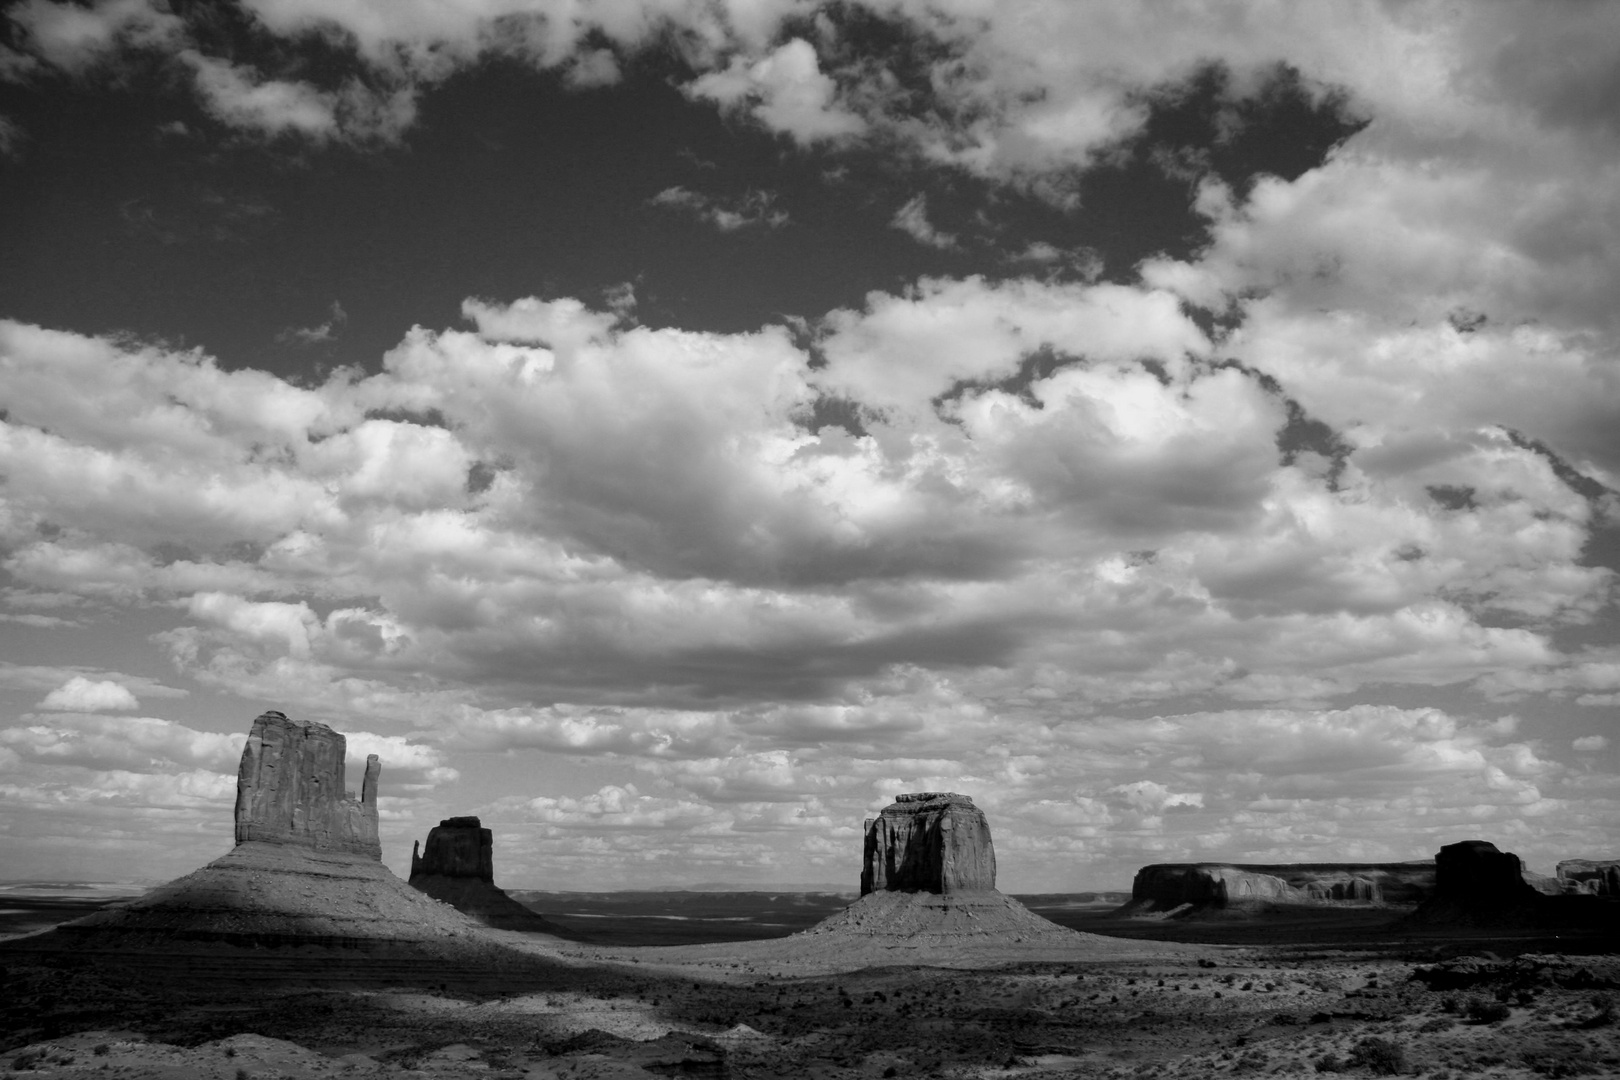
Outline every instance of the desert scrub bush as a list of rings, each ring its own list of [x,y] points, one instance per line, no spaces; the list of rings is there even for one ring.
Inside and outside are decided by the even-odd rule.
[[[1329,1052],[1314,1062],[1314,1068],[1319,1073],[1335,1073],[1344,1071],[1348,1066],[1348,1062]]]
[[[1420,1033],[1432,1033],[1449,1030],[1452,1026],[1453,1021],[1443,1018],[1435,1018],[1421,1024],[1416,1030]]]
[[[1503,1003],[1476,997],[1469,1000],[1466,1009],[1466,1014],[1470,1019],[1483,1024],[1496,1023],[1508,1019],[1511,1014],[1511,1008]]]
[[[1442,1011],[1449,1013],[1456,1013],[1460,1011],[1460,1003],[1456,997],[1448,995],[1442,998],[1439,1006]]]
[[[1374,1075],[1385,1076],[1400,1075],[1406,1068],[1405,1048],[1399,1043],[1379,1037],[1367,1037],[1352,1047],[1347,1062],[1352,1067],[1367,1067]]]
[[[109,1054],[111,1049],[110,1045],[106,1043],[102,1043],[94,1046],[92,1051],[95,1056],[105,1056]]]
[[[1592,1015],[1581,1021],[1579,1026],[1586,1028],[1594,1028],[1612,1025],[1616,1022],[1616,1007],[1614,999],[1608,994],[1594,994],[1590,1000],[1590,1004],[1594,1011]]]

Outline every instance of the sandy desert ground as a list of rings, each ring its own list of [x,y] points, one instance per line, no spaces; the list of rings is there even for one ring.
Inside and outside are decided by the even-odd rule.
[[[442,973],[367,962],[342,949],[264,949],[232,953],[154,943],[149,953],[45,955],[9,948],[3,957],[0,1075],[194,1078],[353,1077],[627,1078],[666,1077],[1034,1077],[1421,1076],[1436,1080],[1620,1075],[1620,952],[1613,937],[1560,938],[1459,931],[1419,935],[1390,928],[1389,910],[1294,913],[1193,924],[1111,919],[1096,908],[1078,908],[1068,921],[1112,934],[990,948],[817,942],[812,936],[674,946],[586,944],[512,932],[499,935],[536,962],[529,972]]]

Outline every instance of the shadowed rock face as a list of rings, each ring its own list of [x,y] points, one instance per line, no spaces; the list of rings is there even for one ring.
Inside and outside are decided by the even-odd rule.
[[[1476,909],[1508,908],[1530,903],[1539,893],[1525,881],[1522,862],[1516,854],[1502,852],[1492,843],[1480,840],[1467,840],[1443,846],[1436,856],[1437,877],[1436,899]]]
[[[444,819],[430,831],[426,843],[414,845],[409,885],[418,891],[450,905],[480,923],[494,928],[545,933],[565,937],[573,935],[515,900],[493,884],[493,835],[476,816],[463,816]]]
[[[319,850],[360,855],[381,861],[381,850],[378,836],[377,787],[381,767],[376,754],[368,757],[359,801],[345,790],[346,738],[319,722],[291,719],[279,711],[268,711],[254,719],[240,764],[235,816],[235,839],[238,844],[254,841],[300,846]]]
[[[1558,862],[1556,869],[1556,876],[1564,892],[1616,898],[1620,898],[1620,860],[1594,860],[1575,859]]]
[[[430,831],[425,845],[413,845],[412,865],[410,878],[414,882],[420,875],[435,875],[454,878],[470,878],[493,883],[492,831],[481,827],[480,819],[472,815],[445,819]]]
[[[1620,925],[1620,903],[1592,890],[1568,888],[1580,872],[1568,864],[1584,862],[1573,859],[1560,866],[1560,876],[1553,878],[1526,873],[1518,855],[1501,851],[1488,841],[1470,840],[1443,846],[1436,857],[1438,876],[1435,896],[1411,916],[1415,924],[1587,928]]]
[[[876,818],[865,821],[865,848],[861,887],[862,895],[886,891],[925,892],[939,894],[994,891],[996,863],[987,820],[969,797],[952,793],[902,794]]]

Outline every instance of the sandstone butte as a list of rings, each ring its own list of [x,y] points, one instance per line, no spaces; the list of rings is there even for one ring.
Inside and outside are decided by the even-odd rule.
[[[995,889],[996,863],[988,822],[970,797],[954,793],[926,792],[900,795],[875,818],[866,820],[860,900],[796,937],[831,935],[946,948],[978,941],[1072,944],[1093,938],[1053,924]]]
[[[568,938],[574,935],[520,904],[494,884],[492,830],[483,827],[476,815],[447,818],[430,830],[425,845],[417,841],[413,846],[409,885],[423,893],[448,904],[482,924],[500,929],[547,933]]]
[[[83,952],[145,950],[144,966],[168,965],[217,978],[284,977],[384,981],[431,969],[454,979],[459,973],[533,968],[533,960],[506,947],[477,922],[399,881],[380,861],[377,802],[381,765],[374,755],[367,760],[359,799],[345,789],[346,738],[325,725],[268,710],[253,721],[240,763],[235,811],[235,847],[227,855],[124,904],[101,911],[32,940],[31,949],[71,948]],[[332,967],[294,960],[311,948],[339,958]],[[341,963],[343,957],[366,959],[362,967]]]

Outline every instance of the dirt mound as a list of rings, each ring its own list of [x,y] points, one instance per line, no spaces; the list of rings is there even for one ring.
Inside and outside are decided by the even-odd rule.
[[[503,890],[479,879],[438,875],[415,875],[409,882],[410,887],[451,906],[481,924],[498,929],[547,934],[565,939],[577,939],[578,935],[545,918],[512,898]]]
[[[200,940],[236,940],[245,944],[287,941],[358,942],[365,940],[432,941],[476,934],[479,928],[471,919],[407,886],[382,864],[367,857],[282,844],[249,841],[211,863],[123,905],[112,907],[69,925],[79,934],[157,934]]]
[[[1063,928],[1032,912],[1013,899],[994,890],[947,895],[923,892],[877,892],[867,896],[797,936],[836,936],[874,938],[903,938],[923,945],[955,945],[990,940],[1016,942],[1049,939],[1065,941],[1085,935]]]
[[[467,916],[403,883],[381,864],[366,857],[282,844],[246,842],[213,863],[124,904],[108,908],[50,932],[0,945],[0,952],[92,956],[155,980],[197,978],[229,983],[286,982],[357,985],[460,985],[504,976],[521,982],[552,975],[566,963],[512,948]]]

